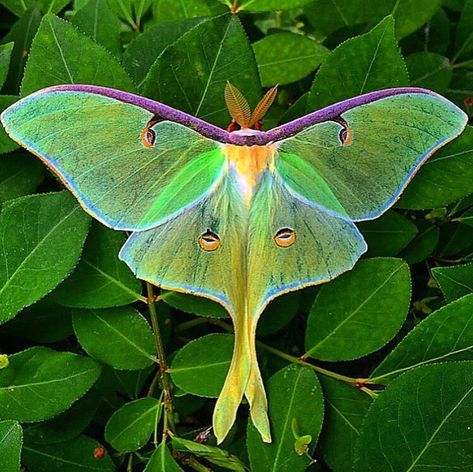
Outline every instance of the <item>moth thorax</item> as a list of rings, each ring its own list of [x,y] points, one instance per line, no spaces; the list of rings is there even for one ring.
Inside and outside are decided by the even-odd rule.
[[[274,157],[276,146],[272,144],[261,146],[256,145],[252,146],[242,146],[227,144],[224,147],[224,152],[228,160],[230,168],[236,172],[240,188],[245,199],[247,200],[251,198],[263,172],[273,165]]]

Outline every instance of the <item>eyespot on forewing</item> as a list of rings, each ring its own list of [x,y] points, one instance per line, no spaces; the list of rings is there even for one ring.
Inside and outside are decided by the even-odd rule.
[[[200,236],[198,241],[200,246],[204,251],[211,252],[216,250],[221,246],[221,241],[218,235],[208,229],[207,231]]]
[[[274,237],[274,240],[276,244],[280,247],[289,247],[293,245],[295,243],[296,239],[296,234],[294,230],[290,228],[283,228],[279,230],[278,230]]]

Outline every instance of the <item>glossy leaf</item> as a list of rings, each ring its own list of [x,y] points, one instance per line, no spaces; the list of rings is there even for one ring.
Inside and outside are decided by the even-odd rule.
[[[133,91],[134,87],[130,78],[115,58],[110,55],[104,48],[80,32],[71,24],[51,14],[43,17],[42,21],[31,47],[31,51],[25,72],[21,90],[23,96],[27,95],[44,87],[60,84],[82,83],[106,85],[124,90]],[[85,47],[87,51],[87,56],[82,53]]]
[[[473,37],[471,29],[471,25],[473,21],[473,0],[466,0],[457,26],[455,42],[456,52],[454,58],[454,60],[465,58],[469,53],[473,52]]]
[[[126,238],[124,234],[108,229],[102,225],[93,224],[88,236],[80,262],[70,277],[59,286],[52,295],[53,300],[64,306],[82,308],[105,308],[125,305],[141,299],[141,282],[137,280],[126,264],[118,259],[118,253]]]
[[[109,51],[116,56],[121,55],[120,26],[120,22],[118,18],[108,6],[107,2],[100,0],[88,0],[86,4],[75,13],[71,20],[74,25],[97,43],[102,45]]]
[[[39,161],[31,156],[21,153],[15,153],[2,157],[2,165],[0,168],[0,203],[22,196],[27,195],[34,192],[34,191],[43,179],[43,167]]]
[[[206,298],[194,296],[189,294],[168,291],[161,294],[161,299],[170,306],[186,313],[190,313],[201,316],[212,318],[225,318],[229,316],[227,311],[218,303]]]
[[[286,32],[281,32],[267,36],[253,44],[253,49],[255,54],[262,85],[265,86],[281,85],[293,82],[303,78],[313,71],[322,62],[329,52],[328,49],[319,43],[305,36]]]
[[[11,139],[8,136],[3,128],[0,128],[0,154],[10,152],[18,148],[18,145]],[[17,101],[18,97],[14,96],[6,95],[0,95],[0,112],[2,112],[11,105]]]
[[[437,246],[439,239],[439,228],[436,226],[427,222],[421,221],[418,224],[418,234],[398,255],[405,260],[409,265],[415,264],[425,259],[431,255]]]
[[[365,416],[371,403],[371,398],[366,394],[346,383],[323,376],[319,376],[324,395],[325,407],[324,423],[321,434],[319,446],[322,456],[334,472],[343,472],[352,468],[355,446]]]
[[[435,53],[427,52],[417,52],[406,57],[406,64],[408,69],[411,82],[413,86],[425,88],[433,90],[441,94],[444,94],[450,83],[453,75],[453,71],[448,58]]]
[[[162,442],[158,447],[153,453],[144,471],[145,472],[160,472],[164,471],[169,472],[183,472],[183,470],[176,462],[170,452],[165,442]]]
[[[445,298],[448,303],[468,294],[473,293],[473,263],[469,263],[469,264],[446,267],[436,267],[432,269],[432,274],[439,285]]]
[[[368,246],[368,256],[394,256],[408,244],[416,235],[418,231],[416,226],[411,221],[395,211],[389,211],[379,218],[375,220],[360,223],[357,225],[364,236]]]
[[[141,93],[149,97],[168,104],[218,125],[226,127],[230,120],[224,101],[224,89],[227,79],[231,78],[232,84],[240,90],[244,90],[247,99],[253,107],[260,98],[260,90],[258,74],[253,54],[237,15],[223,15],[200,23],[185,34],[177,41],[165,50],[151,68],[140,88]],[[233,57],[239,57],[237,62]]]
[[[67,470],[67,472],[112,472],[116,470],[114,463],[103,446],[91,438],[84,436],[80,436],[72,440],[59,444],[48,445],[28,444],[24,445],[23,460],[31,471],[40,472],[58,472]],[[94,452],[98,449],[103,450],[103,456],[99,459],[95,459]]]
[[[407,188],[399,203],[400,208],[419,209],[435,208],[446,205],[473,193],[473,128],[468,126],[459,138],[446,146],[428,160]]]
[[[262,12],[280,10],[286,10],[294,8],[300,7],[310,2],[312,0],[238,0],[238,11]]]
[[[21,425],[15,421],[0,421],[0,463],[2,467],[2,472],[18,472],[20,469],[20,461],[23,438],[23,435]]]
[[[200,396],[209,397],[217,397],[221,390],[229,367],[233,349],[233,336],[224,334],[211,334],[192,341],[179,350],[173,359],[169,370],[174,383],[185,392]]]
[[[79,341],[89,355],[118,369],[138,370],[153,364],[156,350],[151,329],[145,318],[138,312],[130,307],[123,307],[100,310],[76,310],[73,315],[73,326]]]
[[[330,53],[317,73],[311,89],[308,101],[308,107],[309,111],[322,108],[330,104],[364,93],[388,87],[407,85],[409,81],[407,69],[396,42],[394,34],[394,23],[391,16],[383,20],[369,32],[363,35],[352,38],[343,43]]]
[[[212,16],[212,11],[209,4],[206,0],[188,0],[178,3],[173,0],[159,0],[154,3],[153,14],[155,19],[160,22],[177,21],[185,20],[190,18]]]
[[[3,242],[2,261],[0,272],[0,322],[4,322],[14,316],[18,311],[40,299],[55,287],[70,273],[77,262],[88,230],[89,218],[82,211],[72,196],[66,192],[55,193],[22,197],[5,204],[0,215],[0,238]],[[22,215],[21,220],[18,220],[18,215]]]
[[[437,310],[420,323],[411,331],[407,335],[382,362],[371,375],[377,381],[384,383],[388,382],[400,374],[408,370],[421,365],[456,360],[473,360],[473,333],[470,326],[473,321],[473,295],[470,294]]]
[[[306,356],[324,360],[348,360],[363,356],[383,346],[398,332],[406,317],[409,306],[411,290],[409,269],[402,259],[376,258],[359,262],[353,270],[341,276],[330,284],[322,287],[318,293],[309,316],[305,342]]]
[[[1,89],[7,77],[9,69],[11,55],[13,50],[14,42],[9,42],[4,44],[0,45],[0,89]]]
[[[138,450],[148,442],[159,421],[162,405],[160,400],[149,397],[145,397],[126,404],[115,412],[106,424],[105,431],[105,439],[112,445],[114,449],[120,452],[129,452]]]
[[[272,444],[263,443],[255,428],[249,423],[247,432],[248,436],[247,444],[249,457],[252,470],[271,470],[275,472],[289,472],[304,471],[310,461],[306,455],[298,454],[295,449],[296,438],[295,433],[300,436],[311,435],[311,440],[308,446],[309,451],[313,451],[318,439],[322,424],[324,412],[324,403],[320,385],[314,372],[310,368],[292,365],[283,369],[270,378],[267,385],[269,408],[269,415],[271,419]]]
[[[473,405],[473,362],[459,362],[425,366],[409,371],[390,384],[373,404],[369,411],[363,426],[357,448],[354,472],[366,472],[383,470],[408,471],[419,471],[432,468],[440,470],[468,470],[472,465],[473,437],[473,429],[469,427]]]
[[[86,393],[99,377],[100,373],[100,367],[94,360],[67,352],[57,352],[45,347],[33,347],[19,353],[9,356],[9,367],[0,370],[0,416],[5,419],[14,419],[24,422],[40,421],[48,419],[69,408],[75,401]]]

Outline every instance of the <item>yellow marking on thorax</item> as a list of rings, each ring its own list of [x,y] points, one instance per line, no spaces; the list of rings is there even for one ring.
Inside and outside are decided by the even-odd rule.
[[[230,166],[234,168],[237,172],[239,181],[245,201],[249,202],[261,175],[266,168],[272,169],[274,165],[274,156],[276,148],[275,144],[260,146],[256,145],[252,146],[241,146],[229,144],[224,144],[224,152],[229,162]]]

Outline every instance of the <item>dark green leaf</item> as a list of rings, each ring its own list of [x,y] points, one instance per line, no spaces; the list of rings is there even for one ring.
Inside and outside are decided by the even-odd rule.
[[[465,295],[473,293],[473,263],[468,264],[448,267],[436,267],[432,269],[432,274],[438,283],[447,302],[450,302],[459,298]]]
[[[460,137],[436,153],[424,165],[407,188],[398,204],[401,208],[420,209],[435,208],[449,204],[472,193],[473,189],[473,127],[468,126]]]
[[[271,301],[262,314],[257,329],[257,335],[264,337],[269,336],[279,331],[291,321],[298,312],[300,303],[300,292],[293,292],[281,296]]]
[[[204,0],[188,0],[177,2],[174,0],[156,0],[153,10],[154,18],[158,21],[162,22],[175,21],[179,21],[191,18],[208,16],[212,16],[212,12],[208,3]]]
[[[46,15],[43,19],[33,42],[29,59],[26,67],[21,91],[23,96],[45,87],[60,84],[71,84],[75,83],[96,84],[133,91],[134,87],[130,78],[119,63],[108,51],[80,32],[71,24],[53,15]],[[83,54],[85,49],[88,54]]]
[[[44,445],[29,444],[24,446],[23,460],[31,472],[114,472],[116,469],[110,457],[101,445],[94,440],[86,436],[80,436],[70,441],[64,442],[60,444]],[[98,449],[103,450],[104,454],[102,458],[96,459],[93,453]]]
[[[0,127],[0,154],[8,153],[18,148],[18,144],[11,139],[9,137],[5,131],[3,127]],[[4,111],[7,108],[18,100],[17,96],[4,95],[0,95],[0,113]]]
[[[453,72],[448,58],[435,53],[425,52],[417,52],[406,57],[406,63],[409,73],[411,81],[411,85],[425,88],[433,90],[439,93],[444,94],[448,87],[452,78]]]
[[[144,471],[145,472],[184,472],[182,468],[177,464],[168,449],[165,442],[162,442],[158,447],[153,453]]]
[[[14,42],[9,42],[4,44],[0,45],[0,89],[1,89],[6,80],[9,68],[11,55],[13,50]]]
[[[141,294],[141,282],[136,279],[125,263],[118,259],[118,253],[127,238],[122,233],[111,230],[100,224],[93,224],[88,236],[80,262],[70,277],[61,284],[52,295],[52,299],[58,303],[68,307],[89,308],[104,308],[125,305],[143,298]]]
[[[464,5],[457,28],[455,42],[456,52],[453,60],[454,62],[458,59],[471,59],[471,52],[473,52],[473,33],[472,29],[473,17],[473,0],[467,0]]]
[[[314,372],[309,368],[295,365],[291,365],[276,373],[267,383],[267,388],[269,408],[269,415],[271,422],[272,444],[263,443],[258,433],[251,423],[248,424],[248,435],[247,444],[251,467],[255,471],[292,472],[304,471],[310,461],[306,455],[298,454],[295,449],[296,438],[295,433],[299,436],[310,435],[309,451],[313,451],[322,426],[324,411],[324,403],[320,385]]]
[[[172,442],[173,450],[181,452],[194,454],[196,456],[201,457],[221,468],[238,472],[245,472],[246,469],[243,463],[235,456],[226,451],[214,446],[211,446],[187,440],[177,437],[173,437]]]
[[[359,472],[377,472],[382,470],[419,472],[427,469],[444,470],[470,470],[473,458],[473,428],[471,428],[471,412],[473,408],[473,362],[459,362],[425,366],[409,371],[390,384],[386,389],[375,401],[369,411],[358,441],[354,471]]]
[[[326,59],[317,73],[310,92],[308,103],[309,110],[315,110],[347,98],[368,92],[388,87],[394,87],[408,84],[409,80],[406,66],[398,48],[394,35],[394,23],[391,16],[382,21],[368,33],[348,40],[335,49]]]
[[[71,21],[80,30],[99,44],[100,44],[116,56],[121,55],[120,28],[120,22],[118,18],[110,9],[106,1],[100,0],[89,0],[83,7],[76,12]]]
[[[218,303],[209,299],[182,293],[168,291],[161,294],[161,299],[170,306],[186,313],[190,313],[205,317],[216,318],[225,318],[229,316],[228,312]]]
[[[407,335],[382,362],[371,375],[376,381],[384,383],[391,381],[394,377],[405,371],[424,364],[437,362],[457,360],[473,360],[473,331],[470,327],[473,320],[473,296],[471,294],[445,306],[431,314],[411,331]]]
[[[355,359],[378,349],[384,345],[398,332],[406,317],[409,306],[411,292],[409,268],[403,260],[391,258],[376,258],[360,261],[353,270],[341,276],[329,284],[322,287],[317,296],[309,316],[305,342],[306,356],[331,361]]]
[[[2,261],[0,272],[0,305],[1,309],[0,322],[4,322],[14,316],[18,311],[40,299],[61,282],[72,270],[79,258],[88,229],[89,219],[68,192],[55,193],[23,197],[6,203],[0,215],[0,238],[3,242]]]
[[[233,349],[234,336],[226,334],[210,334],[190,342],[177,352],[173,360],[169,370],[174,383],[185,392],[200,396],[209,397],[217,397],[222,389],[226,374],[229,368]]]
[[[114,413],[107,423],[105,429],[105,439],[111,444],[113,448],[120,452],[129,452],[138,450],[148,442],[153,432],[157,427],[161,413],[162,403],[157,398],[146,397],[130,402],[126,404]]]
[[[46,420],[69,408],[75,401],[86,393],[99,377],[100,373],[100,366],[92,359],[76,355],[69,352],[57,352],[45,347],[33,347],[9,357],[9,366],[0,370],[0,417],[7,419],[15,419],[19,421],[30,422]]]
[[[238,0],[238,11],[264,12],[269,11],[282,10],[286,10],[299,7],[304,5],[310,2],[312,0]],[[227,0],[226,3],[230,3]]]
[[[156,350],[151,329],[145,318],[137,311],[130,307],[120,307],[101,310],[76,310],[73,315],[73,326],[78,339],[84,349],[89,355],[110,365],[115,368],[120,369],[138,370],[153,364]]]
[[[30,155],[18,152],[2,157],[2,164],[0,167],[0,204],[11,199],[26,195],[33,192],[43,179],[43,166],[39,160]]]
[[[294,82],[305,77],[317,67],[325,58],[330,51],[319,43],[303,35],[286,32],[281,32],[270,35],[253,44],[253,48],[258,66],[262,85],[265,86],[281,85]]]
[[[253,53],[237,15],[223,15],[200,23],[185,34],[176,42],[165,50],[153,65],[140,88],[142,93],[149,97],[165,103],[221,126],[226,126],[231,120],[224,101],[224,89],[227,80],[231,80],[232,84],[244,92],[247,99],[254,106],[261,96],[258,73]]]
[[[145,78],[150,68],[163,51],[170,45],[180,38],[183,34],[203,20],[193,18],[183,21],[167,22],[156,24],[149,28],[128,45],[123,56],[123,65],[132,76],[136,84],[140,84]]]
[[[416,226],[412,222],[395,211],[390,211],[377,219],[372,221],[362,222],[357,225],[363,234],[367,243],[369,256],[394,256],[408,244],[416,235],[418,231]]]
[[[325,415],[323,428],[321,434],[319,446],[322,456],[334,472],[344,472],[352,468],[355,446],[363,421],[371,402],[371,398],[366,394],[346,383],[326,377],[321,376],[320,380],[324,394],[325,406]]]
[[[431,255],[437,245],[439,238],[439,231],[438,227],[427,222],[419,221],[418,234],[399,255],[401,257],[409,264],[414,264],[419,262]]]
[[[0,463],[2,472],[18,472],[20,468],[20,459],[23,439],[22,429],[19,423],[15,421],[0,421]]]
[[[2,39],[1,43],[14,42],[14,46],[11,57],[10,67],[4,88],[5,93],[19,94],[20,85],[23,75],[24,69],[31,45],[33,39],[39,26],[41,19],[41,15],[38,9],[33,9],[24,14],[17,23],[15,23],[7,35]]]
[[[153,0],[108,0],[108,4],[118,17],[128,22],[133,29],[138,31],[140,27],[140,23],[143,16],[148,10],[151,5]]]

